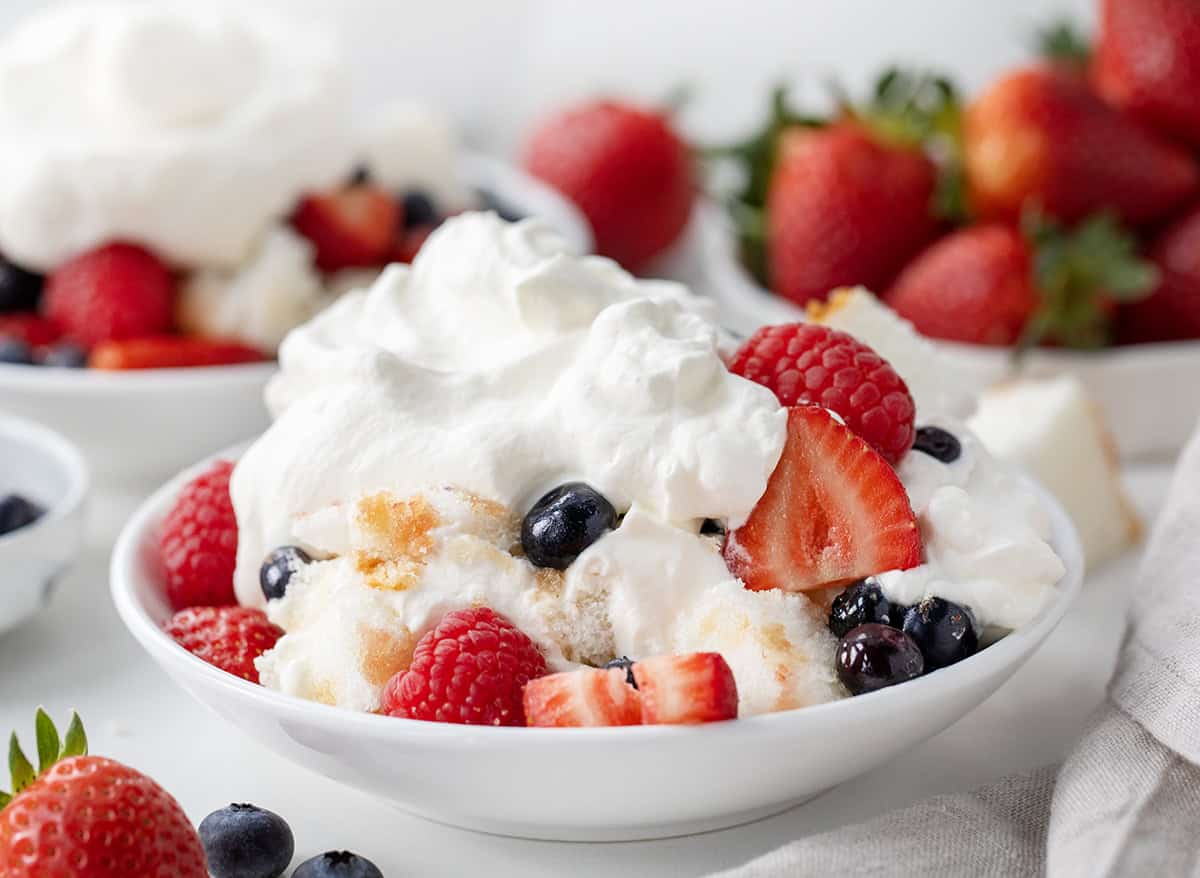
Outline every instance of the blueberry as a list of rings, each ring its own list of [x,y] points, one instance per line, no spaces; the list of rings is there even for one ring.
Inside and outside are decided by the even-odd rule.
[[[424,192],[417,190],[411,190],[404,193],[401,197],[401,204],[404,226],[410,228],[421,226],[435,226],[440,222],[441,217],[434,202],[430,196]]]
[[[43,284],[43,276],[25,270],[5,260],[0,257],[0,312],[31,311],[36,309],[42,292]]]
[[[52,347],[41,356],[40,364],[47,367],[66,368],[83,368],[87,366],[88,360],[88,353],[81,348],[68,342],[63,342]]]
[[[937,597],[930,597],[910,609],[903,619],[903,630],[911,637],[921,650],[928,670],[949,666],[974,654],[978,649],[978,634],[973,616],[968,608]]]
[[[834,599],[828,618],[828,627],[837,637],[843,637],[852,629],[867,623],[877,623],[899,628],[907,608],[888,600],[877,583],[869,578],[859,580],[853,583]]]
[[[368,860],[356,854],[346,851],[330,851],[308,860],[299,866],[293,874],[291,878],[383,878],[383,874],[378,867]]]
[[[924,673],[924,661],[918,645],[905,632],[882,624],[868,623],[853,629],[842,638],[836,653],[836,669],[840,680],[855,696],[914,679]]]
[[[303,550],[294,546],[285,546],[274,549],[267,557],[260,568],[260,587],[268,600],[283,598],[285,594],[292,575],[303,566],[312,562],[312,558]]]
[[[16,338],[6,337],[0,337],[0,363],[19,365],[33,365],[33,353],[31,347],[24,341]]]
[[[917,429],[913,448],[931,456],[945,463],[951,463],[957,460],[961,454],[961,445],[958,439],[951,433],[938,427],[928,426]]]
[[[352,170],[346,181],[346,185],[350,187],[366,185],[371,182],[371,175],[369,167],[363,163],[358,163]]]
[[[38,520],[45,513],[42,508],[28,499],[16,494],[9,494],[0,499],[0,536],[4,535],[31,524]]]
[[[484,209],[493,211],[502,219],[509,222],[515,222],[524,218],[522,214],[507,204],[496,194],[488,190],[480,189],[478,194]]]
[[[200,824],[199,833],[208,861],[208,867],[213,878],[279,878],[288,867],[294,854],[294,836],[286,821],[274,813],[249,804],[233,804],[210,814]]]
[[[625,655],[607,662],[604,666],[604,669],[621,668],[625,670],[627,683],[635,688],[638,688],[633,671],[634,661]]]
[[[522,543],[527,557],[535,566],[565,569],[586,549],[616,524],[616,513],[611,503],[592,487],[582,482],[570,482],[557,487],[539,499],[525,517],[522,526]]]
[[[716,520],[707,518],[701,524],[700,535],[719,536],[724,536],[726,532],[726,527]]]

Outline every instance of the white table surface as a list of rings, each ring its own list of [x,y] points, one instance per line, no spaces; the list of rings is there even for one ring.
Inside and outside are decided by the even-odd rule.
[[[290,821],[297,838],[298,859],[332,848],[350,848],[371,857],[389,878],[413,875],[651,875],[692,876],[734,866],[801,835],[860,820],[929,794],[967,789],[1004,774],[1054,761],[1066,750],[1100,700],[1118,648],[1136,557],[1122,558],[1090,579],[1080,601],[1043,647],[1017,675],[981,707],[947,731],[887,765],[790,812],[740,828],[681,839],[623,844],[562,844],[499,838],[444,827],[410,816],[282,760],[208,712],[170,682],[125,632],[108,598],[107,563],[112,541],[134,498],[97,497],[93,502],[90,547],[78,568],[61,584],[48,609],[21,629],[0,638],[0,733],[15,727],[31,747],[33,709],[43,703],[57,720],[78,708],[88,726],[93,752],[122,760],[150,774],[175,795],[197,822],[207,813],[232,801],[249,801],[280,812]],[[1169,474],[1166,468],[1145,466],[1127,473],[1132,494],[1149,520],[1161,505]]]

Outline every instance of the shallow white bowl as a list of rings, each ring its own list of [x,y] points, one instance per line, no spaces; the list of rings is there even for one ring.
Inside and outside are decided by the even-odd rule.
[[[273,362],[247,365],[117,372],[54,369],[0,364],[0,410],[40,421],[65,434],[81,448],[99,482],[111,486],[133,481],[156,482],[203,456],[261,433],[270,423],[263,401],[264,386],[276,370]],[[543,217],[558,229],[580,252],[591,252],[591,230],[575,208],[553,190],[514,167],[483,155],[466,155],[462,161],[463,176],[475,188],[488,191],[519,215]]]
[[[85,501],[89,482],[88,470],[79,451],[62,436],[40,425],[18,418],[0,415],[0,496],[17,493],[38,504],[46,511],[36,522],[0,537],[0,633],[15,627],[37,612],[44,603],[54,582],[67,570],[79,553],[83,541]]]
[[[1200,341],[1146,344],[1093,352],[1034,350],[1016,367],[1008,349],[942,342],[937,342],[949,352],[961,374],[983,386],[1020,376],[1043,377],[1067,373],[1076,375],[1102,409],[1122,456],[1128,459],[1174,457],[1190,437],[1200,417],[1200,393],[1192,390],[1200,385]],[[718,206],[708,201],[697,208],[684,240],[667,267],[669,273],[717,302],[724,323],[734,331],[748,335],[762,325],[803,319],[803,308],[765,289],[743,268],[738,257],[736,238],[727,217]]]
[[[268,690],[217,670],[176,645],[160,628],[171,613],[163,592],[157,548],[160,524],[182,484],[199,470],[195,467],[158,490],[131,518],[118,540],[112,559],[111,582],[116,607],[128,628],[156,662],[197,699],[271,749],[305,767],[378,796],[403,809],[437,821],[491,833],[558,840],[625,840],[672,836],[729,826],[777,812],[882,764],[955,722],[985,699],[1026,660],[1060,620],[1080,590],[1083,564],[1077,536],[1067,517],[1045,491],[1034,486],[1053,515],[1054,544],[1068,568],[1054,601],[1031,623],[961,663],[900,686],[830,704],[698,727],[656,726],[590,729],[538,729],[459,726],[352,713]]]

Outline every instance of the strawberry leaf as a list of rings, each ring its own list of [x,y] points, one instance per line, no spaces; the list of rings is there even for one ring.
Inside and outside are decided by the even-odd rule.
[[[9,765],[14,795],[19,793],[35,780],[36,772],[21,748],[15,731],[10,737],[9,756]]]
[[[88,755],[88,745],[85,731],[77,712],[73,712],[66,734],[62,750],[59,756],[60,759]]]
[[[1060,19],[1039,30],[1036,35],[1036,47],[1039,55],[1048,60],[1082,70],[1086,69],[1090,61],[1092,50],[1087,40],[1078,30],[1074,22],[1069,19]]]
[[[8,793],[0,791],[0,811],[5,807],[11,802],[13,797]]]
[[[35,716],[35,727],[38,758],[38,774],[44,772],[58,760],[60,753],[60,743],[59,736],[54,724],[44,709],[39,707]]]

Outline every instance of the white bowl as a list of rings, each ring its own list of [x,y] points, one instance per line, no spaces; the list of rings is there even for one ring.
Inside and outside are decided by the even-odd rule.
[[[246,365],[116,372],[69,370],[0,364],[0,410],[41,421],[69,437],[80,446],[98,481],[110,486],[132,481],[157,482],[204,455],[261,433],[270,424],[262,393],[275,368],[273,362]],[[593,242],[588,224],[573,206],[547,185],[498,160],[480,155],[465,155],[462,161],[463,176],[473,187],[490,192],[520,215],[544,217],[581,252],[590,252]]]
[[[78,450],[59,434],[37,424],[18,418],[0,415],[0,496],[17,493],[38,504],[46,511],[36,522],[0,537],[0,633],[15,627],[38,611],[44,603],[55,581],[69,568],[83,546],[84,510],[89,480],[87,468]]]
[[[830,704],[697,727],[667,726],[585,729],[495,728],[442,724],[354,713],[267,690],[216,669],[176,645],[160,628],[171,613],[162,588],[157,546],[160,524],[182,484],[199,470],[195,467],[162,487],[136,512],[120,535],[112,558],[111,581],[114,601],[125,624],[154,660],[198,700],[272,750],[312,770],[371,793],[403,809],[437,821],[489,833],[556,840],[626,840],[673,836],[730,826],[775,813],[882,764],[953,723],[983,701],[1026,660],[1061,619],[1080,589],[1083,565],[1078,539],[1065,513],[1046,492],[1031,483],[1053,516],[1054,543],[1068,570],[1054,599],[1033,622],[961,663],[900,686]]]
[[[1200,417],[1200,394],[1191,390],[1200,385],[1200,342],[1153,343],[1091,352],[1040,349],[1029,352],[1018,368],[1008,349],[938,341],[966,377],[983,387],[1018,376],[1043,377],[1066,373],[1078,375],[1092,399],[1100,405],[1122,456],[1128,459],[1173,457],[1189,439]],[[732,330],[747,335],[763,325],[804,319],[804,308],[763,288],[741,265],[735,233],[725,213],[716,205],[707,201],[697,208],[682,244],[667,267],[669,273],[717,302],[724,323]]]

